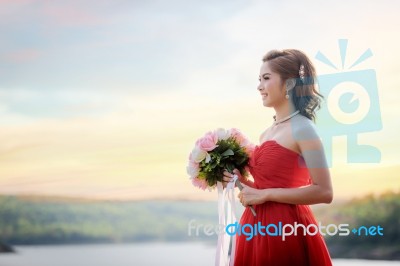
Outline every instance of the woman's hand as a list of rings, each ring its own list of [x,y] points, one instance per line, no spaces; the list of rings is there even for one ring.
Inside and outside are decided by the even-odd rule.
[[[241,192],[237,195],[242,205],[245,207],[252,205],[262,204],[262,203],[266,202],[267,197],[266,196],[267,189],[261,189],[263,190],[253,188],[243,184],[243,188]]]
[[[227,185],[227,184],[233,180],[233,176],[236,175],[238,176],[238,180],[242,183],[246,182],[245,178],[243,177],[238,169],[234,169],[233,172],[233,174],[228,172],[226,169],[223,173],[223,177],[222,182],[224,189]]]
[[[231,181],[234,175],[237,175],[240,182],[241,183],[251,187],[254,187],[254,184],[252,180],[249,180],[242,176],[239,170],[238,169],[234,169],[233,172],[233,174],[229,172],[226,169],[223,173],[223,180],[222,178],[223,187],[225,188],[228,182],[229,183]]]

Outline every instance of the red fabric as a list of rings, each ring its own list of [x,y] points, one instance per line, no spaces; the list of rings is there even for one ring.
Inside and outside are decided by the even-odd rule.
[[[308,234],[304,235],[304,231],[298,228],[297,235],[287,236],[284,242],[281,236],[261,235],[255,235],[251,240],[246,240],[247,235],[237,234],[236,250],[234,264],[236,266],[246,265],[297,266],[307,265],[312,266],[319,266],[332,265],[330,256],[323,238],[319,233],[313,236]],[[255,181],[255,187],[260,189],[269,188],[289,188],[298,187],[310,184],[310,176],[303,159],[299,154],[282,146],[274,141],[268,141],[256,147],[249,163],[249,169]],[[257,216],[254,217],[249,208],[246,208],[240,220],[240,225],[249,224],[253,225],[259,222],[264,226],[271,224],[290,224],[294,226],[295,222],[308,226],[310,224],[318,225],[308,205],[300,205],[286,204],[274,202],[267,202],[262,204],[254,206]],[[272,227],[269,232],[275,232]],[[315,228],[309,229],[313,233]],[[289,231],[289,227],[285,230]]]

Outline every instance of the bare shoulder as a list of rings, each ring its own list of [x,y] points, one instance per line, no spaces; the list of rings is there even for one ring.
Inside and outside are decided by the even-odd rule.
[[[292,134],[294,139],[296,140],[296,142],[304,141],[319,140],[319,138],[316,127],[313,121],[312,121],[304,116],[300,115],[296,115],[291,121]]]
[[[317,131],[317,128],[314,122],[303,116],[296,116],[296,119],[293,120],[293,129],[292,133],[295,139],[297,147],[305,160],[308,168],[316,168],[325,169],[324,172],[327,168],[327,164],[323,145]]]

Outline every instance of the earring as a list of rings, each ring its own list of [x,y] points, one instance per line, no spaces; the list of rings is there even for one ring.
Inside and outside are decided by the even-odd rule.
[[[286,89],[286,93],[285,98],[288,99],[289,99],[288,89],[287,91]]]

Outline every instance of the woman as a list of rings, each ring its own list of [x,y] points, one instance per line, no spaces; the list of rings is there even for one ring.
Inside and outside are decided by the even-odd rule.
[[[244,178],[235,168],[233,175],[225,170],[223,180],[227,182],[231,181],[234,173],[238,176],[240,181],[244,184],[244,188],[238,196],[243,206],[253,205],[257,214],[253,216],[250,209],[246,208],[240,220],[240,225],[248,224],[252,225],[260,223],[264,226],[273,224],[277,227],[269,227],[269,234],[257,234],[249,241],[245,234],[237,235],[234,265],[276,265],[281,266],[288,265],[314,265],[318,266],[332,265],[330,257],[322,235],[316,229],[317,223],[308,204],[331,203],[333,196],[330,175],[327,165],[322,145],[314,127],[315,111],[319,105],[321,95],[316,91],[314,80],[316,75],[314,67],[305,54],[297,50],[289,49],[281,51],[273,50],[264,56],[260,72],[258,89],[261,95],[264,106],[275,108],[274,123],[260,135],[260,145],[256,146],[249,162],[249,169],[254,181]],[[294,226],[302,224],[296,228],[297,233],[284,238],[272,229],[277,229],[280,223]],[[289,234],[292,228],[286,227],[285,232]]]

